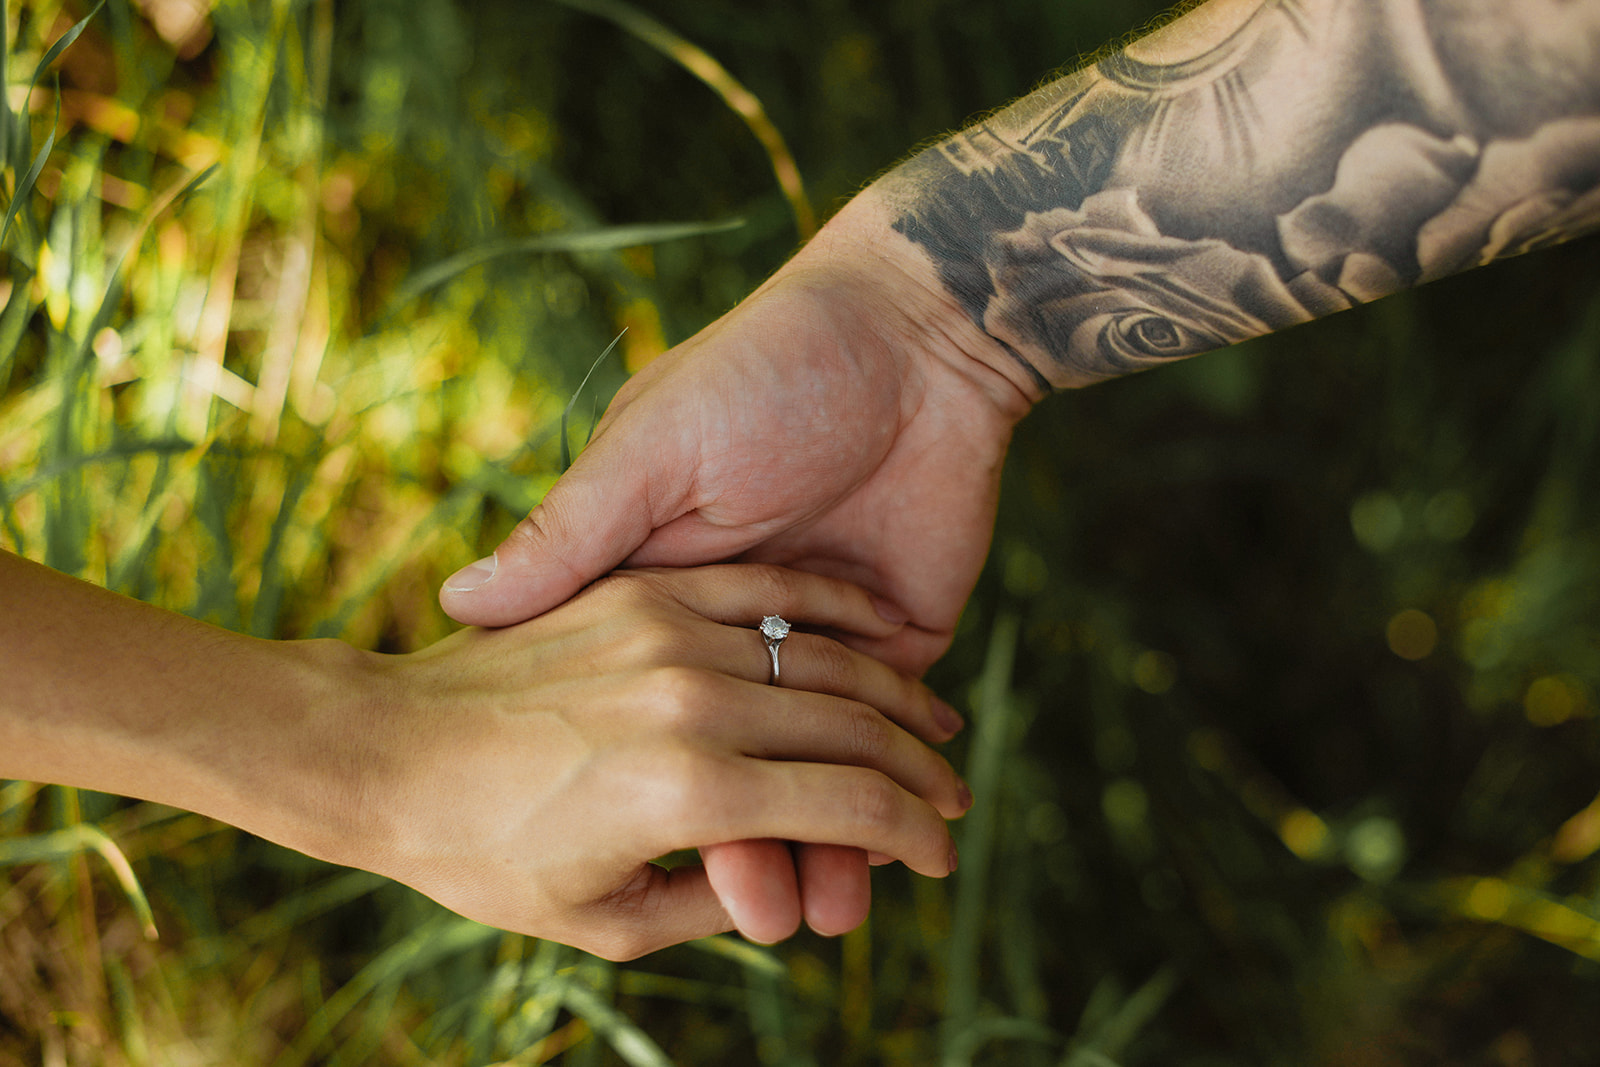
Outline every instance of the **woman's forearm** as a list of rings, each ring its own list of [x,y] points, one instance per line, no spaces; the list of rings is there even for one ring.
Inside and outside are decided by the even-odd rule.
[[[332,681],[336,661],[355,668],[358,653],[334,642],[270,642],[250,638],[129,599],[12,555],[0,552],[0,745],[0,777],[67,784],[167,803],[211,815],[314,854],[341,830],[350,806],[329,787],[355,778],[329,767],[356,731],[348,713],[355,706]]]
[[[1040,388],[1090,383],[1283,328],[1476,265],[1569,238],[1600,225],[1600,3],[1530,4],[1467,0],[1209,0],[1160,30],[1040,90],[909,160],[872,187],[897,229],[931,260],[943,286],[991,342],[986,361],[1011,362]]]

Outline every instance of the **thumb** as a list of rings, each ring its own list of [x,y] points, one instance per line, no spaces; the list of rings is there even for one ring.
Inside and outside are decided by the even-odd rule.
[[[707,878],[723,908],[741,934],[759,944],[772,944],[785,940],[797,931],[802,918],[801,903],[793,856],[786,842],[773,839],[755,839],[703,846],[699,849]]]
[[[492,555],[462,568],[444,582],[440,595],[441,607],[455,621],[476,626],[504,626],[522,622],[562,603],[586,585],[612,570],[644,542],[653,529],[647,490],[649,475],[642,462],[610,462],[609,454],[623,450],[605,447],[598,438],[530,513],[511,532]]]
[[[692,865],[668,871],[652,864],[646,865],[633,886],[603,902],[599,912],[590,912],[570,937],[558,930],[541,934],[613,961],[631,960],[669,946],[726,932],[732,926],[702,868]]]

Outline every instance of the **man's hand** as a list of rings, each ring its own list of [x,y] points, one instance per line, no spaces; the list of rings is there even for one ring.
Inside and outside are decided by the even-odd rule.
[[[440,598],[446,611],[461,622],[490,626],[513,624],[553,607],[619,564],[681,566],[728,559],[767,561],[848,580],[871,592],[880,615],[901,626],[887,639],[840,639],[910,674],[920,674],[945,650],[989,547],[1003,455],[1014,423],[1027,410],[1029,381],[1017,367],[982,363],[962,346],[988,343],[943,291],[925,255],[891,229],[891,214],[869,191],[859,197],[789,264],[739,307],[641,372],[618,393],[585,453],[491,557],[450,578]],[[734,841],[703,851],[707,876],[723,906],[749,934],[752,918],[783,913],[770,905],[774,887],[798,886],[803,917],[819,933],[841,933],[863,922],[870,899],[866,853],[822,843],[789,848],[771,841]]]
[[[1014,423],[1027,410],[1031,385],[1021,372],[968,354],[975,347],[993,347],[945,294],[922,252],[890,229],[891,215],[868,192],[857,199],[787,266],[740,306],[642,371],[617,394],[588,449],[493,556],[450,578],[440,596],[444,609],[457,621],[489,627],[516,623],[547,610],[618,565],[690,565],[732,559],[768,561],[851,580],[873,592],[886,619],[910,623],[889,639],[856,645],[908,673],[921,673],[943,652],[987,552],[1003,455]]]

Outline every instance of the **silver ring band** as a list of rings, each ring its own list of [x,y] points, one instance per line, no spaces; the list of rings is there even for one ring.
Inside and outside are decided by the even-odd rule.
[[[769,615],[764,617],[758,629],[765,643],[771,659],[771,672],[768,684],[777,684],[780,677],[779,648],[790,632],[790,624],[779,616]]]

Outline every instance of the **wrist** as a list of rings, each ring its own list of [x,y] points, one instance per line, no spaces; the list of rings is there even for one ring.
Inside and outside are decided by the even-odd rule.
[[[334,641],[268,641],[248,637],[130,599],[0,551],[0,744],[0,775],[109,792],[196,811],[322,858],[334,858],[358,832],[374,710],[378,708],[375,657]]]
[[[980,327],[945,285],[931,259],[920,247],[895,229],[896,212],[885,181],[866,188],[842,208],[785,269],[813,267],[848,272],[852,292],[863,293],[878,329],[892,340],[894,348],[943,371],[952,371],[969,383],[1003,419],[1008,432],[1052,387],[1031,367]]]
[[[181,742],[173,738],[169,751],[186,764],[174,777],[189,794],[169,801],[219,819],[271,841],[324,860],[358,866],[367,818],[363,802],[373,763],[379,657],[335,640],[263,641],[244,639],[250,646],[239,655],[260,661],[241,666],[240,675],[250,678],[247,691],[218,694],[219,711],[208,728]]]

